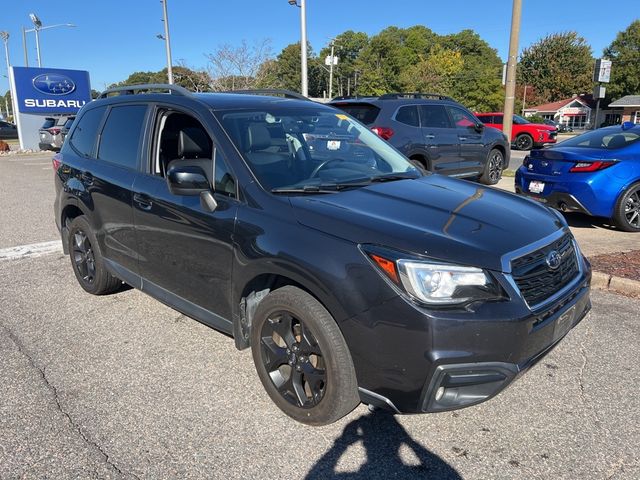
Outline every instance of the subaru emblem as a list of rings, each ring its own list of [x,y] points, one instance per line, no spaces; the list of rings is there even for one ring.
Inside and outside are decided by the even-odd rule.
[[[553,250],[546,257],[546,262],[548,266],[551,270],[555,270],[558,269],[561,263],[562,257],[557,251]]]
[[[43,93],[51,95],[64,95],[72,93],[75,90],[76,86],[72,79],[64,75],[58,74],[50,73],[48,74],[43,74],[36,76],[33,80],[33,85],[35,89]]]

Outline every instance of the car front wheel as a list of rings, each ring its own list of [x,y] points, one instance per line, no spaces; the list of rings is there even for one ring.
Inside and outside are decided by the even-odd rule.
[[[640,183],[633,185],[623,193],[616,205],[613,219],[615,224],[622,230],[629,232],[640,232]]]
[[[254,363],[259,377],[269,396],[282,411],[297,421],[314,426],[330,424],[345,416],[360,403],[354,366],[346,343],[337,325],[331,315],[316,299],[306,292],[293,286],[285,286],[270,293],[259,303],[254,316],[251,334],[251,346]]]

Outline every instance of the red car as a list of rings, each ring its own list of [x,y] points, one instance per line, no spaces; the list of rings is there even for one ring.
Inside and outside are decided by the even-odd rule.
[[[530,150],[533,148],[539,148],[550,143],[556,143],[557,131],[556,127],[543,124],[532,123],[519,115],[513,115],[513,122],[511,144],[518,150]],[[476,117],[483,123],[488,126],[502,130],[503,122],[503,112],[491,112],[489,113],[476,113]]]

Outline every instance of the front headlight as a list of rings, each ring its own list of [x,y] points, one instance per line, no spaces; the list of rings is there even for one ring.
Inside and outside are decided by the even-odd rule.
[[[481,269],[473,267],[427,263],[408,260],[398,260],[399,275],[402,283],[408,294],[422,302],[432,304],[452,304],[465,303],[475,300],[495,298],[497,293],[493,280]]]
[[[505,298],[505,294],[492,275],[480,268],[434,262],[417,258],[408,258],[400,253],[387,250],[382,251],[378,249],[374,252],[364,247],[365,252],[382,274],[414,300],[424,304],[439,306],[456,305],[465,304],[480,300],[499,300]]]

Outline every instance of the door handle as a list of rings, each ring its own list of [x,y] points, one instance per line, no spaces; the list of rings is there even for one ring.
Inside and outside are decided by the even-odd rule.
[[[464,141],[468,139],[468,137],[464,136],[460,136],[458,137],[460,141]]]
[[[147,195],[143,194],[135,193],[133,197],[134,202],[138,205],[140,209],[147,211],[151,210],[153,202],[150,199]]]
[[[92,185],[94,181],[94,177],[93,176],[90,172],[85,171],[81,173],[81,179],[85,185]]]
[[[427,139],[434,139],[435,137],[435,135],[431,134],[426,134],[425,137]]]

